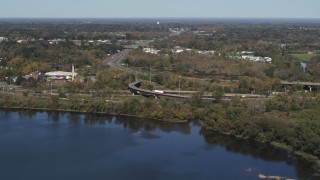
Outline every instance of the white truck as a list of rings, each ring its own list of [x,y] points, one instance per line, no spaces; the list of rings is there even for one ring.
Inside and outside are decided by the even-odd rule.
[[[153,90],[153,92],[161,94],[166,93],[162,90]]]

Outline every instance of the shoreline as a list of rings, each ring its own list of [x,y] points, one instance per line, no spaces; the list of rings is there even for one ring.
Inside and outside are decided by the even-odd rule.
[[[178,121],[172,121],[160,119],[158,119],[147,117],[134,115],[126,114],[106,113],[108,112],[93,112],[83,111],[75,110],[57,109],[39,108],[33,108],[15,107],[10,107],[0,106],[0,109],[8,109],[23,110],[27,110],[44,111],[52,111],[59,112],[74,113],[93,114],[110,115],[116,116],[129,117],[140,118],[152,120],[160,122],[172,123],[176,123],[178,124],[182,123],[186,123],[190,122],[188,120]]]

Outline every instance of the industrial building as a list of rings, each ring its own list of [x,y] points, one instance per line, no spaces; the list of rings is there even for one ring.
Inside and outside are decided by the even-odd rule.
[[[67,82],[68,81],[73,81],[74,79],[78,74],[74,72],[57,71],[52,71],[54,72],[49,72],[45,73],[45,77],[47,77],[52,83],[57,84],[62,84]]]

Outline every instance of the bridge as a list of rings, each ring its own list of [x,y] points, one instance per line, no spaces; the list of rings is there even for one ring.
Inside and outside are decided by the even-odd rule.
[[[129,83],[129,88],[132,93],[136,95],[140,95],[148,97],[153,96],[157,98],[160,97],[166,97],[177,98],[184,99],[191,98],[191,96],[180,95],[174,94],[170,94],[158,92],[148,90],[140,88],[141,84],[141,82],[140,80],[136,80],[136,81],[130,84]],[[213,99],[212,97],[211,99]]]

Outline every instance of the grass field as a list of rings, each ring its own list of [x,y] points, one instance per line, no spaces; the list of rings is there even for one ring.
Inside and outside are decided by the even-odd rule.
[[[319,54],[291,54],[292,56],[300,60],[306,61],[310,61],[312,57],[314,57],[318,55]]]

